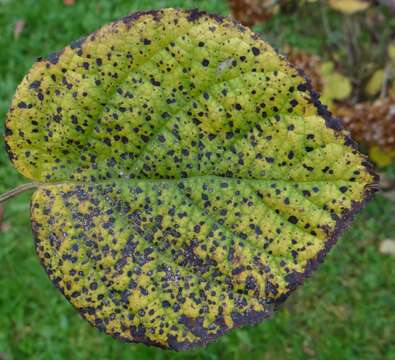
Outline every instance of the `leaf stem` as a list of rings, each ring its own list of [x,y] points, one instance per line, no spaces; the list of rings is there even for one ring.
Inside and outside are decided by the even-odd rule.
[[[1,204],[10,199],[20,194],[21,193],[38,187],[40,185],[37,183],[28,183],[19,186],[13,189],[12,189],[1,195],[0,196],[0,204]]]

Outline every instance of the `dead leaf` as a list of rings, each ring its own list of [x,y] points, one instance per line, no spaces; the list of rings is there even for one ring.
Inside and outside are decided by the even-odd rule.
[[[23,30],[25,25],[25,21],[23,20],[17,20],[14,26],[13,35],[15,40],[19,38]]]
[[[395,256],[395,240],[393,239],[385,239],[380,243],[379,250],[382,254]]]
[[[68,6],[72,6],[75,5],[75,0],[63,0],[64,4],[64,5]]]
[[[350,131],[355,140],[369,148],[376,147],[388,155],[395,151],[395,96],[391,96],[386,98],[381,98],[373,102],[366,102],[355,104],[348,104],[340,105],[333,109],[334,115],[343,119],[345,127]]]
[[[274,0],[229,0],[229,4],[233,17],[244,25],[251,27],[258,23],[266,20],[273,16],[279,9],[278,1]]]

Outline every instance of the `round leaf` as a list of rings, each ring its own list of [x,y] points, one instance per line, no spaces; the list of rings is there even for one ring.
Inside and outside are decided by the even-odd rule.
[[[385,80],[385,71],[384,69],[380,69],[375,71],[369,80],[366,86],[365,91],[367,95],[372,97],[377,95],[379,93],[383,86],[383,84]]]
[[[31,214],[37,252],[51,280],[90,323],[116,338],[180,350],[203,344],[240,325],[255,323],[270,315],[320,262],[355,213],[370,196],[377,180],[368,162],[356,149],[354,142],[342,132],[339,121],[331,118],[304,77],[255,34],[232,20],[195,11],[168,9],[135,14],[113,23],[36,63],[17,89],[6,124],[6,139],[8,152],[17,169],[24,175],[42,183],[32,198]]]

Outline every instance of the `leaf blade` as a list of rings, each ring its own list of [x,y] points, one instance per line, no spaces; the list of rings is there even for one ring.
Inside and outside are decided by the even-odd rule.
[[[322,105],[304,77],[251,32],[230,20],[192,11],[168,9],[134,15],[109,25],[35,65],[17,90],[7,121],[6,140],[10,156],[18,170],[26,176],[44,182],[32,200],[32,220],[37,252],[49,276],[68,299],[93,325],[115,337],[180,350],[204,344],[236,326],[256,322],[270,314],[323,258],[353,215],[372,194],[377,179],[369,164]]]

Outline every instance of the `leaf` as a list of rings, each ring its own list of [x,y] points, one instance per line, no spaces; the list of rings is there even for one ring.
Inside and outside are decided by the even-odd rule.
[[[231,10],[232,16],[243,24],[247,26],[251,27],[260,22],[262,22],[270,18],[274,15],[279,11],[279,1],[275,0],[229,0],[229,6]]]
[[[334,63],[330,61],[325,61],[327,62],[322,63],[319,70],[322,76],[326,76],[330,75],[335,71],[335,67]]]
[[[352,14],[363,11],[370,7],[370,5],[371,5],[369,1],[355,0],[329,0],[329,5],[334,9],[338,11],[342,12],[346,14]]]
[[[354,142],[343,133],[339,121],[332,118],[304,78],[256,34],[229,19],[194,11],[168,9],[135,14],[113,23],[36,63],[17,89],[6,124],[6,142],[9,155],[18,170],[27,177],[42,183],[32,198],[31,215],[37,253],[51,280],[90,323],[116,338],[179,350],[205,344],[237,326],[256,323],[270,315],[320,262],[356,212],[375,190],[377,178],[368,162],[356,149]]]
[[[375,147],[378,149],[372,151],[371,156],[383,164],[382,158],[387,164],[393,157],[392,153],[395,151],[395,96],[391,97],[381,98],[373,102],[367,102],[355,104],[348,104],[337,106],[334,111],[336,116],[340,117],[344,120],[346,128],[351,131],[351,135],[360,143],[370,148]]]
[[[384,69],[380,69],[376,71],[375,71],[370,79],[367,84],[365,90],[366,94],[373,97],[373,96],[377,95],[380,91],[384,82],[385,76],[385,74]]]
[[[331,108],[333,107],[333,102],[336,100],[345,100],[351,95],[352,89],[351,81],[346,77],[340,73],[336,71],[333,62],[326,62],[321,65],[319,72],[321,74],[323,86],[322,93],[322,99],[323,103],[327,105]]]
[[[323,78],[324,84],[323,93],[323,97],[329,100],[343,100],[349,97],[351,93],[352,89],[350,80],[346,77],[339,73],[334,73]]]

